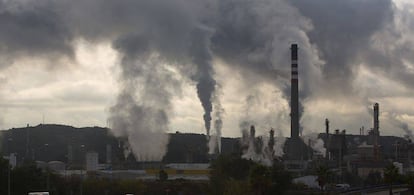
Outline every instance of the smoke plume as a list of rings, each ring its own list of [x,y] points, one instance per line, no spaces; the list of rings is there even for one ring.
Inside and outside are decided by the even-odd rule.
[[[304,0],[293,0],[292,4],[297,7],[302,15],[310,19],[314,27],[308,34],[310,41],[316,45],[321,57],[326,62],[322,69],[323,76],[325,80],[330,81],[329,85],[340,86],[341,91],[346,93],[353,89],[350,85],[354,75],[355,67],[359,65],[359,53],[367,49],[370,45],[370,38],[386,24],[392,17],[392,4],[391,0],[382,0],[373,2],[357,0],[336,2],[327,0],[308,1]]]
[[[308,134],[301,137],[304,143],[305,143],[310,147],[311,147],[313,151],[315,151],[320,155],[324,156],[325,158],[326,152],[326,148],[323,146],[325,145],[323,140],[320,138],[318,138],[318,133],[310,133],[312,134]]]
[[[414,41],[411,37],[414,27],[413,7],[399,5],[390,0],[367,1],[363,0],[334,1],[328,0],[295,0],[291,1],[283,0],[142,0],[138,1],[122,0],[35,0],[0,0],[0,48],[1,68],[11,65],[20,58],[40,57],[60,66],[66,66],[59,59],[75,59],[74,48],[77,40],[83,40],[89,43],[110,43],[119,54],[120,60],[119,90],[116,102],[111,108],[109,120],[115,135],[128,137],[132,150],[138,159],[153,160],[162,158],[168,138],[165,134],[169,128],[172,104],[171,99],[180,93],[180,84],[187,81],[193,84],[204,111],[203,119],[206,132],[209,136],[213,120],[216,135],[220,136],[223,122],[222,116],[216,113],[214,95],[217,89],[216,72],[213,61],[220,58],[231,71],[227,75],[242,74],[241,84],[248,93],[254,93],[254,89],[269,83],[284,94],[283,99],[290,100],[290,76],[289,45],[296,42],[299,46],[299,80],[302,117],[308,101],[324,98],[334,101],[336,97],[352,97],[368,99],[378,94],[361,95],[361,87],[353,82],[361,68],[402,84],[409,89],[413,89],[414,78],[412,69]],[[240,125],[254,124],[250,113],[240,119]],[[278,112],[289,112],[283,109]],[[285,117],[278,122],[284,122]]]
[[[197,83],[197,93],[203,107],[205,113],[203,115],[207,136],[210,136],[211,122],[212,119],[211,114],[213,108],[212,104],[212,100],[215,89],[216,82],[213,76],[213,68],[211,62],[211,53],[209,47],[209,35],[208,31],[206,32],[201,31],[201,28],[200,31],[195,31],[201,35],[195,37],[200,38],[194,41],[192,51],[192,56],[194,56],[194,62],[197,67],[196,74],[194,78]]]
[[[409,140],[414,140],[414,137],[413,130],[409,128],[409,126],[406,122],[402,121],[400,117],[396,114],[395,113],[390,115],[389,115],[388,119],[392,122],[390,123],[404,131],[405,135],[404,135],[405,137],[411,139]]]
[[[268,143],[270,143],[270,136],[266,135],[260,136],[255,137],[255,127],[251,126],[250,134],[242,137],[240,141],[241,145],[243,151],[242,158],[251,160],[262,164],[266,166],[271,166],[275,159],[282,157],[284,153],[283,148],[286,138],[279,135],[276,137],[274,137],[274,141],[273,145]]]
[[[122,61],[122,75],[123,80],[121,80],[122,90],[117,99],[117,103],[110,108],[110,116],[109,121],[113,132],[116,136],[128,138],[129,145],[137,160],[144,161],[157,161],[161,160],[165,153],[168,142],[168,137],[166,133],[168,129],[169,119],[167,110],[171,107],[171,98],[179,88],[179,82],[174,78],[174,74],[167,69],[167,65],[163,66],[159,65],[159,58],[150,56],[142,56],[138,58],[134,56],[125,55]],[[114,46],[121,50],[127,49],[130,42],[120,41]],[[143,86],[137,86],[137,83],[143,83]]]
[[[413,132],[412,131],[409,127],[407,123],[403,123],[403,121],[400,126],[400,127],[406,134],[405,136],[409,138],[410,140],[414,140]]]
[[[214,95],[213,101],[214,103],[214,126],[215,132],[213,137],[210,137],[209,144],[209,154],[212,154],[216,152],[221,153],[221,141],[223,122],[223,115],[225,111],[220,102],[219,95],[220,90],[216,90],[216,92]]]

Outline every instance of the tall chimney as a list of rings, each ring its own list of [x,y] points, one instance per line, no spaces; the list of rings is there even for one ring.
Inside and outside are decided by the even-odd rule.
[[[273,150],[275,142],[274,135],[274,131],[272,128],[269,133],[270,135],[269,141],[268,143],[268,147],[272,158],[273,160],[274,152],[274,148]]]
[[[250,131],[250,135],[251,139],[255,139],[255,129],[254,125],[251,125]]]
[[[270,135],[268,136],[270,136],[268,144],[268,146],[271,150],[272,152],[273,150],[273,149],[275,142],[274,135],[274,131],[272,128],[269,133]]]
[[[327,118],[325,121],[326,131],[326,135],[329,136],[329,121]]]
[[[329,142],[330,144],[329,135],[329,120],[327,119],[325,120],[326,130],[326,136],[325,147],[326,149],[325,154],[325,158],[329,160]]]
[[[374,141],[373,146],[374,144],[374,154],[375,160],[379,160],[380,156],[379,151],[379,139],[380,135],[379,130],[379,105],[380,104],[376,103],[374,105],[374,126],[372,132],[374,140],[372,141]]]
[[[380,104],[376,103],[374,105],[374,128],[373,128],[375,135],[379,136],[379,105]]]
[[[291,47],[291,69],[292,67],[291,74],[291,138],[295,139],[299,138],[299,113],[298,86],[298,45],[296,44],[292,44]]]

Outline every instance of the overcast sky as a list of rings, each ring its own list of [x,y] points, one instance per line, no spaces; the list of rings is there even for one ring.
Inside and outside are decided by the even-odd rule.
[[[300,95],[304,110],[301,120],[304,134],[323,131],[325,118],[329,118],[332,129],[344,129],[356,135],[361,127],[372,128],[372,108],[374,101],[380,104],[380,132],[386,135],[405,135],[402,124],[407,123],[410,128],[414,127],[414,5],[408,0],[335,0],[291,0],[228,0],[220,1],[208,0],[165,0],[143,1],[121,0],[61,0],[0,0],[0,105],[1,129],[44,123],[63,124],[79,127],[88,126],[109,126],[113,121],[117,128],[128,128],[128,124],[138,128],[161,128],[168,132],[183,132],[206,133],[204,115],[209,106],[200,102],[205,94],[211,101],[211,131],[216,128],[217,118],[222,120],[222,135],[227,136],[241,136],[240,124],[244,121],[257,126],[258,134],[264,134],[271,128],[276,129],[279,135],[289,136],[290,124],[288,94],[290,75],[289,48],[291,43],[299,43],[299,65]],[[133,96],[133,102],[147,114],[132,116],[146,119],[166,116],[166,120],[155,120],[145,126],[125,122],[119,119],[125,116],[122,110],[130,108],[131,101],[125,106],[125,95]],[[200,91],[209,89],[211,93],[204,94]],[[156,126],[160,121],[167,126]]]

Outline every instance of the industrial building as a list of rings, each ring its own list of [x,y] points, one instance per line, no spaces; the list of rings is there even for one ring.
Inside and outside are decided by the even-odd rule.
[[[326,150],[322,153],[313,149],[311,140],[305,140],[300,134],[301,129],[300,120],[299,71],[298,44],[291,44],[291,76],[290,117],[291,123],[290,136],[282,146],[284,155],[280,157],[275,157],[275,131],[270,128],[268,140],[256,135],[255,125],[247,125],[242,138],[225,138],[221,139],[223,146],[221,151],[225,154],[234,153],[239,154],[243,157],[267,165],[279,160],[285,169],[297,176],[301,176],[313,174],[318,166],[326,166],[335,174],[336,182],[344,182],[346,174],[352,174],[364,179],[375,173],[383,176],[385,166],[393,163],[399,166],[402,173],[414,173],[414,144],[410,140],[388,136],[380,136],[380,103],[373,103],[373,127],[365,134],[365,127],[360,128],[360,135],[349,135],[345,129],[336,129],[331,132],[329,119],[325,119],[325,132],[320,134],[318,138],[322,140]],[[210,171],[209,163],[213,158],[208,155],[207,140],[204,135],[175,133],[170,135],[170,142],[168,150],[162,161],[154,162],[138,162],[132,154],[124,155],[126,139],[118,139],[108,136],[108,129],[98,129],[89,134],[72,129],[68,130],[64,127],[49,125],[41,125],[29,128],[42,131],[44,135],[54,135],[56,129],[62,128],[61,134],[67,136],[61,136],[46,142],[34,141],[34,136],[29,134],[28,128],[15,130],[15,132],[5,135],[3,139],[9,139],[3,145],[9,155],[10,163],[14,166],[25,159],[35,160],[40,168],[53,170],[63,175],[80,175],[93,174],[98,177],[108,178],[156,180],[161,170],[166,172],[170,179],[208,180]],[[91,136],[101,138],[91,141],[86,138]],[[49,159],[52,153],[61,159]],[[60,152],[62,151],[66,152],[63,156]],[[243,155],[249,153],[248,157]],[[60,150],[55,148],[65,148]]]

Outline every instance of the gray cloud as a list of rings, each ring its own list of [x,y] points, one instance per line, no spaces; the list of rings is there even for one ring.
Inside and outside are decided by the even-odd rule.
[[[1,1],[0,4],[0,53],[3,58],[7,58],[12,61],[15,58],[27,56],[36,56],[40,55],[48,58],[65,56],[72,58],[73,56],[73,50],[71,44],[74,37],[73,36],[70,29],[64,22],[59,12],[48,4],[43,4],[42,1],[35,3],[20,4],[19,2]]]
[[[331,86],[339,87],[343,91],[347,92],[351,91],[351,85],[354,75],[355,67],[359,65],[358,60],[359,54],[370,47],[370,41],[373,34],[382,29],[385,24],[390,22],[393,16],[393,4],[391,0],[369,1],[354,0],[346,1],[339,1],[319,0],[315,1],[295,0],[291,2],[302,14],[310,19],[314,27],[308,34],[310,41],[316,45],[325,64],[322,69],[325,80],[329,81]]]
[[[414,19],[412,16],[413,5],[404,5],[404,7],[393,7],[394,13],[394,18],[392,18],[392,22],[387,23],[385,27],[375,34],[372,39],[372,43],[370,49],[364,52],[362,55],[373,71],[382,76],[387,77],[411,89],[414,87],[414,79],[413,81],[414,72],[411,65],[414,61],[412,54],[414,51],[414,41],[412,38],[412,33],[414,29]]]
[[[141,138],[155,137],[165,144],[167,138],[161,135],[168,129],[171,104],[171,99],[180,93],[180,83],[184,80],[193,83],[204,111],[205,128],[208,132],[211,127],[212,114],[214,107],[212,101],[218,85],[212,60],[219,57],[231,68],[229,74],[242,74],[245,91],[249,91],[264,83],[271,83],[283,93],[286,100],[290,95],[289,90],[290,76],[289,47],[290,43],[298,43],[300,48],[300,91],[302,102],[323,96],[327,98],[351,94],[363,99],[369,99],[370,95],[353,94],[352,81],[357,74],[356,69],[362,64],[412,88],[412,74],[404,64],[404,60],[412,62],[412,41],[404,39],[404,33],[412,29],[414,23],[410,14],[404,10],[399,15],[395,15],[396,9],[391,0],[367,1],[360,0],[340,1],[319,0],[315,1],[296,0],[292,1],[274,0],[225,0],[221,1],[185,0],[144,0],[140,1],[118,0],[30,1],[0,1],[0,44],[0,56],[5,56],[12,59],[23,56],[33,56],[52,57],[73,56],[73,43],[78,39],[84,39],[91,43],[104,41],[111,42],[114,49],[119,52],[121,59],[120,91],[117,101],[111,109],[110,120],[116,133],[130,138],[132,151],[141,159],[154,160],[163,155],[163,144],[153,157],[138,148]],[[397,19],[408,25],[405,29],[396,23]]]

